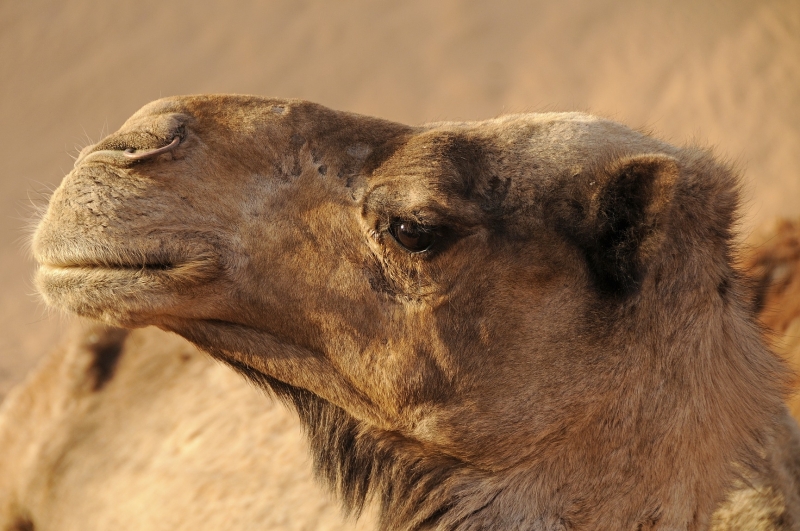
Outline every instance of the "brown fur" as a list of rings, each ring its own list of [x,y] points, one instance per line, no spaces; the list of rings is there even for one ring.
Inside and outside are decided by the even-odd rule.
[[[780,219],[763,227],[748,242],[751,250],[744,264],[757,280],[757,302],[761,320],[773,332],[768,338],[776,352],[786,360],[793,373],[792,392],[788,401],[789,409],[796,420],[800,417],[800,220],[790,220]]]
[[[675,148],[614,123],[579,114],[523,115],[476,123],[443,123],[415,128],[329,110],[309,103],[229,96],[171,98],[146,106],[113,135],[85,151],[53,197],[35,237],[39,287],[50,304],[125,327],[152,324],[179,333],[294,405],[307,428],[319,471],[354,512],[373,496],[380,502],[384,529],[705,529],[734,478],[764,475],[771,468],[777,442],[795,439],[781,407],[783,367],[762,343],[743,280],[731,264],[731,228],[738,198],[735,176],[703,151]],[[435,245],[420,254],[407,252],[392,235],[400,221],[435,235]],[[139,161],[124,158],[122,151],[158,149],[179,135],[183,142],[175,150]],[[796,493],[780,492],[787,505]]]

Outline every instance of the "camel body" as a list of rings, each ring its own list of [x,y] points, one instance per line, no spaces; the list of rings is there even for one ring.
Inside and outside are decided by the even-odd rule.
[[[151,328],[128,332],[103,326],[82,324],[76,327],[31,376],[5,399],[0,417],[0,530],[30,529],[67,531],[118,530],[325,530],[374,529],[367,514],[358,521],[345,519],[336,501],[313,480],[311,461],[295,415],[221,364],[214,361],[177,336]]]

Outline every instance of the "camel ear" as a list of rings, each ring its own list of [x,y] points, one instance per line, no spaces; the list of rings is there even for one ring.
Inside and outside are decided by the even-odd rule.
[[[659,249],[664,236],[666,213],[670,206],[679,171],[677,159],[661,154],[649,154],[621,158],[581,186],[583,198],[578,201],[580,214],[572,217],[572,239],[583,251],[592,275],[600,290],[607,294],[628,295],[638,290],[647,270],[648,263]]]

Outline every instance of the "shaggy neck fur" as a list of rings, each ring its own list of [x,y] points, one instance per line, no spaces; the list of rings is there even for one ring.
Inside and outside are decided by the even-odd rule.
[[[349,514],[359,515],[368,501],[376,501],[381,507],[381,527],[391,529],[433,529],[455,510],[458,503],[458,487],[470,474],[463,463],[445,456],[425,456],[414,443],[387,432],[379,432],[358,421],[342,409],[306,390],[286,384],[234,361],[231,365],[261,388],[273,391],[277,397],[297,411],[309,440],[317,474],[338,496]]]
[[[734,478],[760,471],[764,443],[769,439],[778,407],[766,392],[764,403],[752,402],[753,388],[776,378],[777,366],[750,364],[754,358],[768,359],[772,357],[748,356],[729,342],[723,348],[716,337],[695,346],[699,348],[717,345],[713,352],[686,352],[701,364],[712,363],[720,356],[745,362],[737,378],[735,365],[722,368],[703,384],[710,390],[688,398],[704,405],[703,411],[675,411],[676,403],[666,398],[660,412],[642,410],[636,419],[615,418],[616,426],[597,426],[594,434],[588,425],[577,425],[569,432],[551,434],[530,445],[544,448],[525,465],[498,473],[490,473],[443,454],[430,451],[401,435],[372,428],[338,407],[308,391],[283,383],[243,365],[235,367],[262,388],[271,389],[279,398],[296,409],[307,434],[318,476],[338,495],[348,513],[358,516],[367,503],[376,503],[381,512],[380,529],[423,530],[524,529],[538,531],[559,531],[591,529],[660,530],[704,530]],[[754,338],[726,337],[746,346]],[[685,381],[688,393],[698,389],[699,382]],[[744,402],[729,395],[741,389]],[[740,375],[756,374],[749,382]],[[598,468],[598,453],[606,458]]]

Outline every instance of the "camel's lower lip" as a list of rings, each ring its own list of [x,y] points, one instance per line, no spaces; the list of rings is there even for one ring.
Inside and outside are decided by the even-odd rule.
[[[120,265],[76,263],[42,263],[36,274],[37,284],[45,294],[56,292],[76,294],[118,290],[122,287],[132,290],[155,290],[162,291],[172,284],[180,283],[185,285],[194,276],[196,281],[209,275],[190,275],[175,273],[181,269],[171,265],[160,264],[154,265]],[[181,278],[185,282],[178,282]]]
[[[219,276],[220,271],[219,262],[211,257],[207,256],[191,260],[174,260],[145,261],[139,264],[104,261],[50,260],[41,262],[37,274],[37,283],[45,292],[54,290],[61,291],[66,290],[86,293],[100,290],[125,288],[134,289],[155,289],[159,291],[205,283]]]
[[[153,263],[135,266],[131,264],[103,264],[80,262],[47,262],[41,263],[35,277],[35,284],[47,303],[69,312],[123,326],[140,325],[154,315],[174,310],[176,304],[205,285],[213,282],[220,277],[221,269],[215,260],[199,260],[190,262],[170,263]]]

